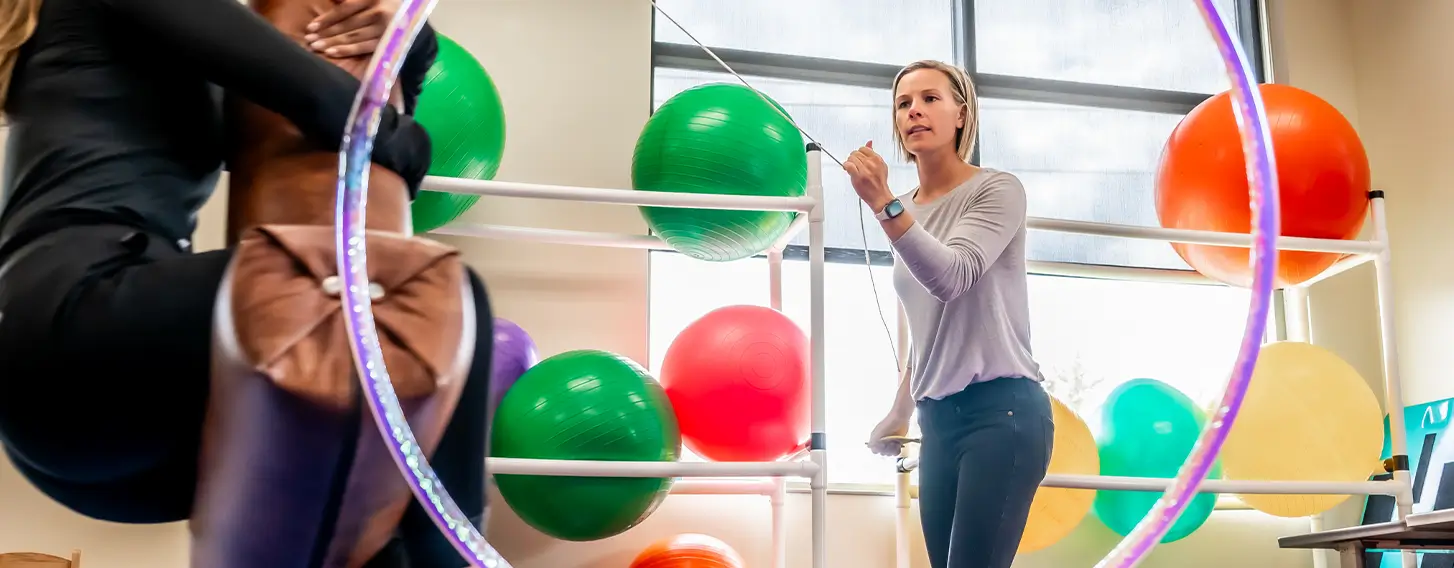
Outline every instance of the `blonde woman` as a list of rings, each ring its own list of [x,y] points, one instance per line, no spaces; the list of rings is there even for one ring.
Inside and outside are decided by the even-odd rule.
[[[236,0],[0,0],[0,105],[9,128],[0,212],[0,444],[17,469],[35,486],[61,505],[93,518],[122,523],[180,522],[190,515],[208,385],[213,305],[232,251],[192,252],[190,242],[199,209],[216,188],[225,145],[217,87],[235,93],[288,119],[323,149],[337,149],[360,81],[323,57],[366,54],[373,50],[398,3],[394,0],[340,0],[315,21],[304,48]],[[475,354],[476,369],[436,455],[436,469],[467,515],[482,513],[490,334],[483,333]],[[386,108],[372,157],[417,189],[430,163],[430,139],[408,115]],[[400,529],[415,567],[465,566],[421,510],[414,506]],[[399,76],[408,108],[416,99],[439,44],[427,28],[414,43]],[[482,283],[472,274],[480,321],[491,321]]]
[[[878,454],[897,456],[916,407],[922,436],[919,471],[921,517],[930,563],[936,568],[1008,568],[1013,561],[1036,490],[1046,474],[1054,436],[1051,408],[1038,365],[1031,355],[1025,249],[1027,195],[1015,175],[969,164],[977,129],[977,99],[969,76],[958,68],[937,61],[920,61],[903,68],[893,83],[894,132],[900,153],[918,169],[919,187],[896,197],[887,185],[887,165],[870,144],[851,153],[844,166],[860,199],[874,212],[893,247],[896,260],[893,282],[909,323],[913,350],[892,409],[871,434],[869,446]]]

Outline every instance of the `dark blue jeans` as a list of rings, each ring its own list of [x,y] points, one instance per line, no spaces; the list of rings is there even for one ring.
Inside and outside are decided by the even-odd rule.
[[[1010,568],[1019,544],[1034,496],[1047,471],[1053,443],[1054,428],[1049,397],[1038,382],[1022,378],[1003,378],[971,385],[960,392],[940,400],[922,400],[918,404],[922,440],[919,467],[919,499],[922,525],[930,563],[933,568]]]

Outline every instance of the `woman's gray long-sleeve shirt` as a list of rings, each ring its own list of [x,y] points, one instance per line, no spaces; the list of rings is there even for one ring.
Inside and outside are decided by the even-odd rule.
[[[1031,351],[1026,256],[1027,199],[1023,185],[1014,175],[991,169],[982,169],[964,183],[929,204],[914,204],[912,191],[899,197],[906,210],[914,216],[914,224],[892,244],[895,254],[894,287],[908,317],[912,346],[911,392],[914,400],[943,398],[963,390],[968,384],[1005,377],[1043,378]]]

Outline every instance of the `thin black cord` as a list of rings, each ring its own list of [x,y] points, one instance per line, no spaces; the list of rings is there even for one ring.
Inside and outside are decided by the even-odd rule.
[[[728,72],[734,76],[792,124],[804,136],[817,145],[824,154],[828,156],[841,167],[845,165],[783,110],[778,108],[766,95],[752,85],[712,51],[659,6],[655,0],[651,0],[652,6]],[[902,362],[899,357],[892,333],[883,310],[880,297],[873,274],[871,258],[867,241],[867,230],[861,213],[858,218],[863,246],[865,265],[868,270],[870,283],[875,302],[875,306],[889,342],[890,350],[894,357],[897,369],[902,369]]]

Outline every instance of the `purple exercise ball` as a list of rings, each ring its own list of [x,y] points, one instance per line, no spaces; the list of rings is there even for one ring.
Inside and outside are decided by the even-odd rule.
[[[495,317],[493,328],[494,337],[493,346],[490,409],[497,407],[508,390],[524,372],[537,363],[539,359],[535,344],[526,331],[518,325],[503,318]]]

